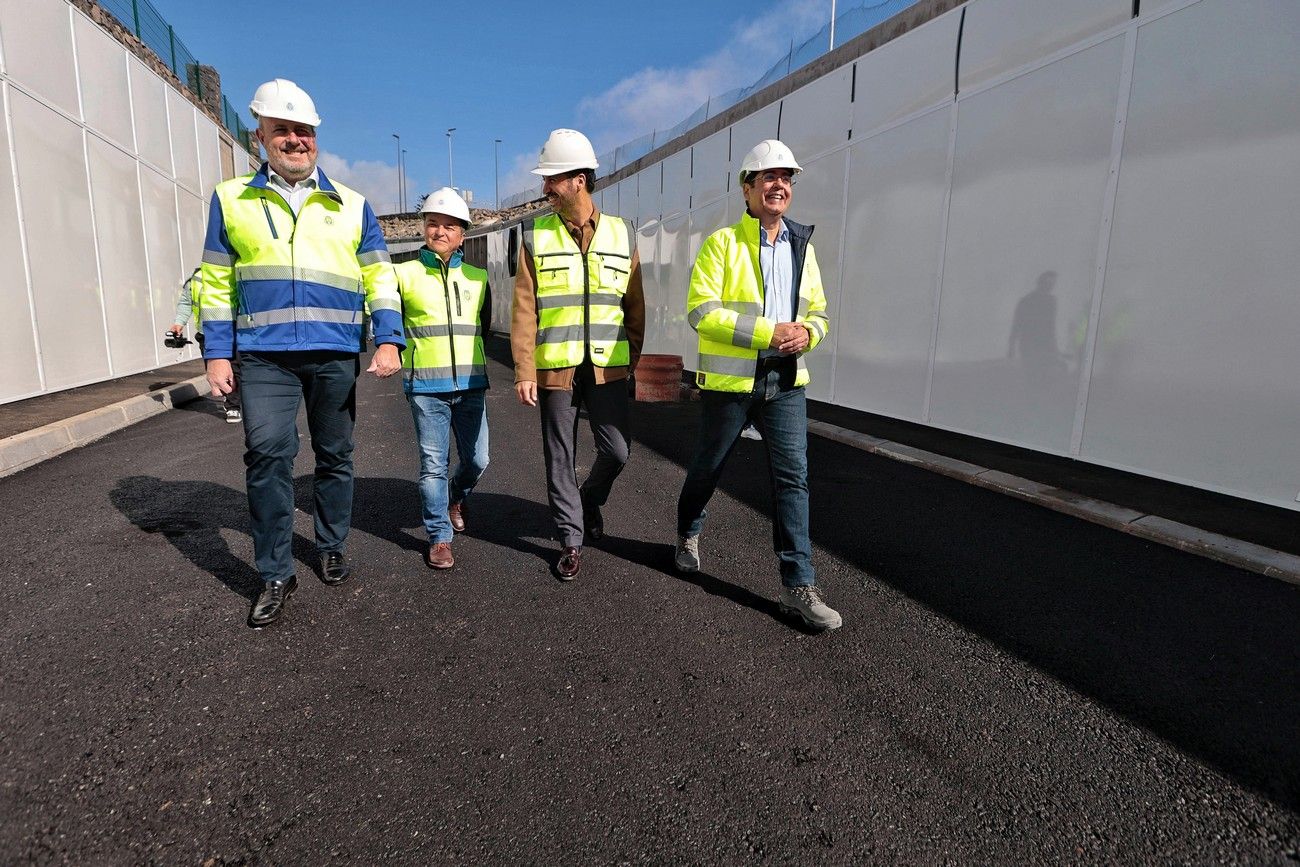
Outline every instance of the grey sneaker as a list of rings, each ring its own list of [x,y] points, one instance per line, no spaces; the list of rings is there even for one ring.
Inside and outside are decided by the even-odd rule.
[[[678,571],[690,573],[698,572],[700,567],[699,552],[699,534],[691,536],[678,536],[675,554],[675,566]]]
[[[763,437],[760,431],[753,425],[749,423],[742,431],[740,435],[743,438],[759,441],[763,440]]]
[[[842,624],[841,615],[823,601],[819,588],[814,585],[795,587],[784,587],[778,600],[779,606],[784,613],[796,615],[811,627],[822,630],[831,630],[839,628]]]
[[[235,408],[225,409],[225,419],[227,423],[234,424],[242,422],[242,413],[240,409]]]

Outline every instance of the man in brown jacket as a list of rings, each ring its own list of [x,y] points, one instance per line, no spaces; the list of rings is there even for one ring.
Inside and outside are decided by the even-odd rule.
[[[549,500],[562,548],[555,570],[561,580],[572,580],[579,573],[582,545],[587,538],[597,542],[603,535],[602,507],[627,460],[630,446],[627,377],[635,368],[643,344],[645,316],[641,273],[635,233],[627,220],[599,212],[591,198],[598,164],[590,141],[576,130],[556,129],[547,140],[534,173],[544,177],[543,190],[553,212],[525,222],[515,285],[511,332],[516,394],[522,404],[540,407]],[[598,453],[590,473],[579,489],[575,460],[579,410],[585,407]]]

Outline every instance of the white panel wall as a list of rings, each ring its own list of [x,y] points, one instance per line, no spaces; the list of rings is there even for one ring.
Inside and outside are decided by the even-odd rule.
[[[0,129],[0,301],[10,313],[0,331],[0,403],[122,375],[195,356],[195,350],[161,352],[161,332],[172,320],[178,286],[199,259],[206,214],[206,199],[223,174],[222,148],[231,154],[216,124],[65,0],[0,0],[0,35],[4,64],[0,77],[6,120]]]
[[[728,190],[730,133],[729,127],[712,135],[693,146],[693,166],[691,199],[693,208],[704,205],[725,194]]]
[[[848,140],[852,119],[852,66],[847,65],[824,76],[790,94],[782,101],[778,137],[797,154],[801,164],[842,145]]]
[[[0,122],[0,304],[7,315],[0,317],[0,370],[4,371],[0,400],[7,396],[27,396],[43,389],[36,345],[36,337],[19,216],[10,145],[9,124]],[[13,92],[6,83],[3,88],[5,118],[9,117],[8,105]]]
[[[84,16],[74,15],[78,67],[82,81],[81,94],[85,123],[102,135],[130,152],[134,152],[134,142],[127,65],[127,55],[120,43]]]
[[[1086,329],[1095,280],[1096,247],[1108,174],[1124,39],[1119,36],[959,102],[956,150],[929,420],[939,425],[1056,453],[1069,450],[1078,393],[1082,343],[1074,335]]]
[[[684,149],[664,160],[662,164],[663,175],[660,205],[660,212],[664,220],[673,215],[686,213],[690,208],[691,174],[691,149]]]
[[[856,336],[837,343],[834,401],[848,407],[915,421],[922,420],[934,314],[947,186],[946,173],[952,108],[942,108],[852,145],[846,234],[854,254],[844,257],[838,333]]]
[[[26,234],[37,320],[47,389],[68,388],[105,377],[109,371],[103,312],[99,291],[94,237],[81,128],[31,97],[13,90],[10,105],[23,218],[27,227],[40,227]],[[68,255],[68,250],[81,251],[81,255]],[[57,197],[48,191],[58,189]]]
[[[855,140],[883,127],[900,121],[919,111],[952,99],[954,91],[954,56],[957,46],[961,9],[955,9],[922,25],[899,39],[888,42],[857,60],[855,95],[852,110],[852,126]]]
[[[1297,279],[1300,269],[1300,75],[1300,4],[1262,0],[1204,0],[1139,28],[1131,99],[1082,449],[1082,456],[1279,504],[1293,503],[1300,489],[1300,462],[1296,461],[1295,432],[1300,430],[1300,293]]]
[[[141,214],[136,160],[116,147],[93,136],[88,136],[88,149],[100,278],[113,370],[144,370],[154,364],[160,328],[156,330],[149,290],[149,272],[144,258],[145,240]]]
[[[172,156],[167,108],[166,86],[161,78],[146,68],[142,62],[132,55],[128,58],[134,122],[139,156],[171,177],[173,171]]]
[[[1300,428],[1300,294],[1295,288],[1300,266],[1300,63],[1300,3],[1278,0],[1144,0],[1136,20],[1131,0],[973,0],[857,59],[853,100],[844,106],[844,69],[838,69],[694,144],[689,215],[680,214],[681,151],[619,186],[638,185],[639,239],[650,305],[648,350],[682,354],[688,368],[696,363],[694,334],[682,322],[691,262],[705,234],[738,218],[742,201],[724,185],[755,142],[781,134],[806,168],[795,191],[791,218],[818,224],[814,239],[831,303],[833,336],[809,357],[813,398],[1299,509],[1300,465],[1294,458],[1294,432]],[[953,94],[959,40],[961,88]]]
[[[3,42],[6,75],[29,93],[49,103],[74,118],[82,117],[79,104],[70,7],[64,0],[0,0],[0,38]]]
[[[1133,0],[973,0],[967,4],[961,51],[960,91],[967,91],[1010,71],[1034,62],[1108,28],[1123,24],[1131,18]]]

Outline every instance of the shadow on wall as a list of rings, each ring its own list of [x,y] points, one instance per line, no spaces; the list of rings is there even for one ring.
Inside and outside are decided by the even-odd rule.
[[[809,446],[812,540],[874,579],[893,587],[998,646],[1291,809],[1300,808],[1300,738],[1295,738],[1295,720],[1300,718],[1300,594],[1291,586],[1134,538],[813,436]],[[699,430],[694,404],[633,404],[633,431],[636,444],[661,454],[683,469],[670,485],[675,496]],[[735,450],[719,489],[767,516],[771,511],[765,451],[758,442]]]

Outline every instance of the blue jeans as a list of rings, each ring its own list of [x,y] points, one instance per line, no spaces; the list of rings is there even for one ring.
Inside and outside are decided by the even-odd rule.
[[[409,394],[408,399],[416,428],[420,461],[419,485],[424,526],[430,543],[451,542],[454,534],[447,514],[449,503],[460,503],[466,499],[485,471],[489,458],[489,441],[484,388],[438,394]],[[459,461],[454,474],[448,479],[451,434],[455,437]]]
[[[355,419],[355,384],[359,369],[358,354],[322,350],[247,353],[240,355],[245,441],[246,484],[256,565],[265,582],[287,580],[294,575],[292,548],[294,505],[293,466],[300,442],[296,419],[299,407],[305,400],[310,441],[315,456],[314,487],[314,515],[316,546],[321,553],[343,550],[350,525],[353,491],[353,430]]]
[[[714,492],[727,461],[747,421],[752,421],[763,435],[774,497],[773,546],[778,558],[782,584],[791,587],[815,584],[815,573],[811,560],[807,473],[807,425],[805,388],[794,386],[795,364],[792,360],[776,369],[759,373],[751,394],[702,391],[702,420],[698,451],[689,469],[678,502],[677,533],[683,536],[700,534],[707,514],[706,505]]]

